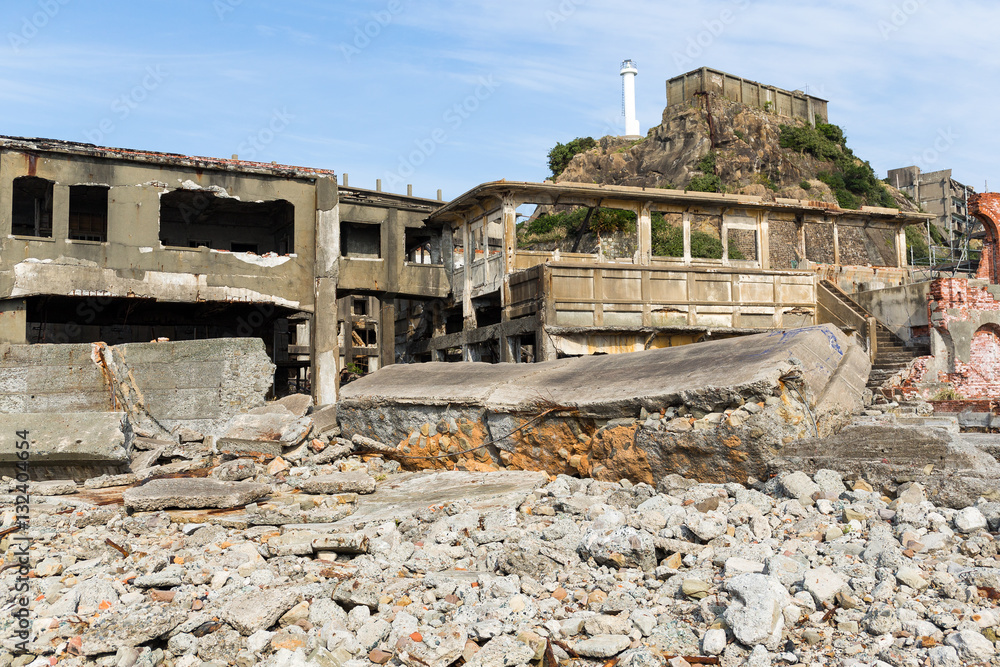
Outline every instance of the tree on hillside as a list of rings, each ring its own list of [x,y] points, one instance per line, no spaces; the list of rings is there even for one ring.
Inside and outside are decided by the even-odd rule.
[[[591,137],[578,138],[579,137],[565,144],[559,143],[548,152],[548,163],[553,177],[559,176],[566,168],[574,155],[590,149],[596,146],[597,142]]]

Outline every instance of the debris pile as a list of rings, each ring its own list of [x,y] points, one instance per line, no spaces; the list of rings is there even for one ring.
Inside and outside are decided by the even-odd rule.
[[[240,453],[211,469],[205,478],[158,478],[133,488],[60,488],[50,482],[35,483],[29,528],[31,637],[25,653],[15,653],[17,618],[0,613],[0,665],[236,665],[369,667],[375,665],[495,667],[616,664],[625,667],[719,665],[961,665],[994,662],[1000,614],[1000,565],[994,532],[1000,527],[1000,503],[981,500],[960,510],[930,503],[919,483],[898,484],[889,498],[834,471],[788,472],[764,482],[709,484],[670,474],[653,486],[519,471],[404,473],[380,456],[358,455],[335,439],[317,454],[307,442],[300,458],[275,457],[265,464]],[[1,608],[13,609],[17,567],[0,572]],[[0,550],[11,553],[15,513],[2,512]],[[320,459],[332,447],[339,455]]]

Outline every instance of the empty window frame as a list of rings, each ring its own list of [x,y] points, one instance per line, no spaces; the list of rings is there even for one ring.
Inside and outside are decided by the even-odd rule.
[[[341,223],[341,255],[350,258],[377,259],[381,258],[381,225],[368,223],[355,223],[346,221]]]
[[[160,239],[162,244],[184,247],[196,247],[201,245],[238,252],[289,254],[294,252],[294,207],[289,201],[277,200],[258,202],[245,202],[232,197],[220,197],[202,190],[178,190],[163,194],[160,199]]]
[[[15,178],[13,182],[12,199],[12,234],[16,236],[25,236],[47,238],[52,238],[53,182],[41,178],[29,176]]]
[[[440,258],[436,257],[436,248],[432,245],[433,237],[429,231],[419,228],[406,228],[404,231],[404,240],[406,261],[410,263],[425,264],[440,264]]]
[[[75,240],[107,242],[108,225],[108,200],[109,188],[104,186],[76,185],[70,187],[69,210],[69,238]]]

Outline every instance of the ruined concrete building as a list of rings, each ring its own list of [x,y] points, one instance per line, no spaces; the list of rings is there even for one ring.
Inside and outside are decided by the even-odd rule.
[[[451,298],[435,302],[407,302],[399,311],[408,321],[397,330],[397,351],[405,361],[456,360],[506,362],[554,360],[561,356],[635,351],[694,342],[709,336],[739,335],[832,322],[859,333],[875,347],[876,326],[844,304],[845,292],[907,284],[904,225],[925,221],[926,216],[870,206],[854,212],[829,204],[783,199],[768,203],[762,197],[567,183],[528,183],[500,181],[478,186],[431,214],[428,224],[443,231],[444,264],[452,289]],[[636,214],[635,243],[587,254],[519,250],[515,237],[518,209],[526,205],[557,205],[622,209]],[[683,229],[684,249],[680,257],[653,256],[651,238],[652,216],[662,216],[663,223]],[[692,229],[721,240],[722,259],[693,257],[691,241]],[[729,257],[729,247],[739,248],[742,260]]]
[[[391,334],[382,343],[362,330],[393,329],[393,298],[445,297],[449,292],[443,266],[434,262],[438,234],[425,221],[441,202],[353,188],[340,188],[332,171],[98,147],[68,142],[4,137],[0,139],[0,339],[0,343],[129,343],[161,338],[180,340],[246,336],[260,337],[278,367],[277,390],[308,377],[317,402],[335,401],[342,341],[360,337],[370,367],[392,362]],[[355,296],[368,304],[365,315],[376,319],[355,320]],[[414,254],[428,251],[428,261]]]
[[[666,84],[667,106],[697,102],[700,95],[711,94],[749,106],[774,112],[779,115],[803,120],[815,126],[817,116],[828,123],[828,101],[799,91],[789,91],[745,79],[714,69],[703,67],[667,80]]]

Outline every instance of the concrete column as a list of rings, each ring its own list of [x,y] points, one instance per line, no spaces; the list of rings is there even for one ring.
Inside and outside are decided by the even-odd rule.
[[[476,317],[472,302],[472,266],[475,256],[475,249],[472,243],[472,235],[469,219],[464,219],[462,225],[464,253],[464,287],[462,300],[463,318],[463,331],[471,331],[477,327]],[[462,349],[463,361],[473,361],[473,351],[467,342],[463,342]]]
[[[637,264],[647,266],[651,264],[652,249],[651,232],[651,219],[650,204],[647,202],[643,202],[638,209],[637,240]]]
[[[313,401],[318,405],[336,403],[339,378],[337,283],[339,272],[339,196],[336,180],[329,178],[321,178],[316,183],[317,202],[315,240],[314,284],[314,312],[310,328],[311,338],[310,358]]]
[[[800,259],[800,265],[807,261],[807,252],[806,241],[805,224],[797,224],[797,230],[798,252]]]
[[[691,253],[691,214],[685,211],[682,215],[683,245],[683,259],[685,265],[690,265],[692,260]]]
[[[897,231],[895,238],[895,246],[897,267],[903,267],[907,265],[907,256],[905,230],[901,225]]]
[[[0,343],[27,344],[27,316],[25,299],[8,299],[0,301]]]
[[[770,270],[769,235],[769,213],[765,210],[761,215],[758,227],[758,241],[757,245],[759,257],[759,265],[762,270]]]
[[[472,266],[475,256],[475,250],[472,241],[471,227],[468,220],[464,220],[462,227],[464,254],[464,286],[462,303],[463,313],[464,329],[468,330],[476,328],[475,313],[472,304]]]
[[[508,275],[514,272],[516,247],[516,208],[514,199],[512,194],[508,193],[504,193],[502,197],[502,217],[503,233],[504,273]]]
[[[840,265],[840,252],[839,233],[839,229],[836,219],[833,222],[833,235],[834,257],[834,264]]]
[[[722,261],[723,265],[728,265],[729,261],[728,236],[728,227],[725,215],[722,216],[720,240],[722,248]]]
[[[321,277],[316,279],[315,300],[315,308],[310,329],[312,338],[310,355],[312,391],[314,401],[318,406],[336,403],[339,378],[338,361],[339,357],[336,279]]]
[[[69,237],[69,203],[70,195],[69,186],[54,185],[53,192],[52,229],[53,239],[57,242],[63,242]]]
[[[380,299],[379,318],[379,347],[380,369],[395,363],[395,315],[396,311],[394,301],[396,294],[386,294]]]

